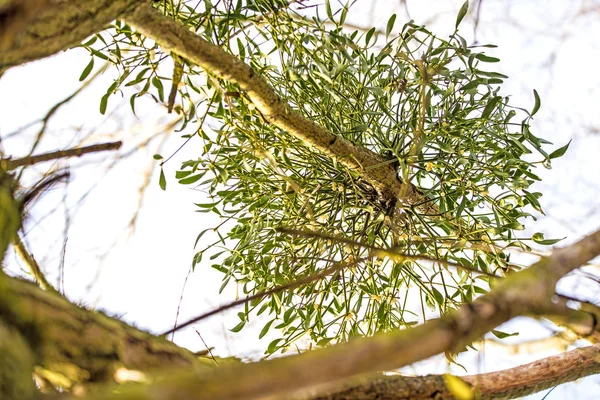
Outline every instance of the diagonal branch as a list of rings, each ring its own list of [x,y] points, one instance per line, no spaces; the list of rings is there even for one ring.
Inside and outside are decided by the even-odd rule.
[[[73,157],[79,157],[86,154],[97,152],[116,150],[122,146],[121,140],[116,142],[110,142],[87,146],[83,147],[57,151],[11,160],[13,159],[0,159],[0,168],[1,168],[7,171],[13,170],[20,167],[33,165],[39,163],[59,159]]]
[[[344,166],[357,173],[373,185],[383,198],[394,203],[399,199],[404,205],[415,206],[427,214],[436,214],[440,212],[412,185],[404,190],[394,167],[381,156],[365,148],[358,146],[343,138],[337,136],[305,117],[280,98],[270,85],[248,65],[219,47],[206,41],[179,23],[167,18],[149,5],[141,5],[132,14],[124,16],[125,21],[133,26],[145,35],[157,41],[165,51],[174,53],[200,66],[216,76],[238,84],[266,119],[275,126],[289,133],[326,156],[340,161]]]
[[[374,372],[396,369],[444,352],[453,352],[461,350],[467,345],[502,323],[516,316],[533,313],[543,314],[552,308],[552,301],[558,279],[583,263],[600,254],[600,229],[571,246],[556,250],[550,257],[542,259],[528,269],[511,274],[497,284],[491,292],[447,315],[414,328],[368,338],[363,338],[328,348],[262,362],[220,369],[201,376],[192,371],[179,371],[162,381],[143,388],[124,388],[119,396],[109,392],[93,397],[94,400],[123,399],[157,399],[150,394],[163,393],[165,398],[175,394],[182,399],[231,399],[286,398],[315,387],[334,384]]]
[[[254,300],[261,299],[268,296],[290,290],[324,278],[342,270],[353,266],[365,260],[364,258],[362,259],[358,259],[350,262],[336,263],[331,267],[325,269],[321,272],[298,279],[286,284],[278,286],[226,304],[191,319],[181,324],[177,325],[173,328],[161,334],[161,336],[166,336],[207,318],[242,304],[247,304]]]

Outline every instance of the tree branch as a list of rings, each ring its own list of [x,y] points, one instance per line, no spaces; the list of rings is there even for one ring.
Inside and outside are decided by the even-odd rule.
[[[477,395],[477,399],[502,399],[522,397],[594,374],[600,373],[600,344],[577,349],[558,355],[549,357],[516,367],[495,372],[459,377],[464,381],[471,385]],[[338,400],[349,399],[372,400],[380,399],[393,400],[424,399],[450,399],[454,398],[446,386],[442,375],[431,375],[422,377],[414,377],[392,376],[382,377],[323,396],[310,397],[314,400]]]
[[[4,52],[15,46],[22,38],[22,36],[28,24],[32,22],[41,10],[49,6],[50,0],[8,0],[0,3],[0,53]]]
[[[21,333],[35,354],[37,366],[53,372],[53,376],[62,376],[63,380],[75,384],[102,383],[113,382],[114,376],[120,368],[145,372],[180,367],[201,372],[214,369],[213,360],[197,358],[190,351],[178,347],[167,340],[139,330],[104,314],[75,306],[59,295],[43,291],[32,283],[2,275],[0,279],[0,321],[6,321]]]
[[[147,386],[123,389],[119,396],[109,391],[91,398],[95,400],[121,399],[136,400],[159,399],[155,393],[162,393],[164,399],[256,399],[265,397],[286,398],[315,387],[333,384],[374,372],[396,369],[444,352],[457,352],[492,329],[516,316],[533,313],[545,313],[552,302],[556,283],[561,276],[577,267],[600,253],[600,229],[571,246],[556,250],[550,257],[542,259],[526,270],[511,274],[496,284],[491,292],[449,314],[414,328],[368,338],[362,338],[328,348],[262,362],[219,369],[201,376],[192,371],[186,370],[175,372],[160,382]]]
[[[266,81],[249,66],[234,56],[201,38],[181,24],[166,17],[147,4],[139,7],[132,13],[122,18],[146,36],[156,40],[165,51],[174,53],[196,64],[219,77],[238,84],[265,118],[275,126],[289,133],[326,156],[339,160],[344,165],[364,178],[387,200],[394,201],[399,200],[406,206],[418,205],[419,209],[427,214],[439,214],[438,210],[412,185],[406,190],[402,191],[402,184],[394,167],[383,157],[333,134],[302,115],[279,97]],[[399,199],[401,193],[406,194]]]
[[[88,0],[66,1],[30,0],[9,0],[6,9],[0,9],[0,26],[6,26],[8,31],[0,32],[0,41],[3,47],[0,51],[0,73],[10,67],[46,57],[79,44],[85,38],[102,30],[112,21],[122,15],[132,10],[142,2],[149,4],[149,0]],[[35,12],[28,12],[28,6],[36,4]]]
[[[96,152],[118,150],[122,145],[121,140],[116,142],[110,142],[77,148],[68,149],[31,156],[13,160],[8,158],[0,160],[0,168],[1,168],[7,171],[12,170],[24,166],[30,166],[39,163],[63,158],[74,157],[79,157],[83,155]]]
[[[336,263],[331,267],[324,270],[318,273],[304,277],[283,285],[277,286],[271,289],[257,293],[235,301],[231,302],[205,313],[186,321],[163,333],[161,336],[166,336],[182,329],[192,324],[200,321],[234,307],[243,304],[245,304],[257,299],[261,299],[268,296],[296,288],[321,279],[347,268],[351,267],[365,260],[364,258],[350,262]]]

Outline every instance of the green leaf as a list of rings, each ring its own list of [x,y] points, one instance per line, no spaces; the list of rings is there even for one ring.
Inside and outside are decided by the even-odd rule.
[[[274,353],[277,349],[279,342],[280,342],[284,339],[278,338],[280,339],[276,339],[271,342],[270,343],[267,348],[266,353],[271,354],[269,353]]]
[[[164,158],[159,154],[154,154],[153,157],[153,159],[157,160],[161,160]]]
[[[133,113],[136,117],[135,104],[136,98],[139,97],[135,94],[133,94],[130,98],[130,106]]]
[[[152,83],[154,87],[155,86],[158,92],[159,98],[161,102],[164,102],[164,88],[162,83],[160,79],[158,76],[154,76],[152,79]]]
[[[94,65],[94,58],[92,57],[90,61],[84,69],[81,75],[80,76],[79,81],[82,81],[86,79],[92,70]]]
[[[97,37],[95,34],[93,37],[86,42],[82,43],[81,47],[88,47],[95,43],[97,39]]]
[[[475,55],[475,58],[479,60],[484,62],[495,63],[501,61],[499,60],[501,59],[489,56],[488,56],[482,53],[479,53]]]
[[[269,321],[263,328],[260,333],[258,338],[261,339],[267,334],[271,326],[275,320],[274,318],[273,320]]]
[[[543,245],[552,245],[560,241],[565,239],[566,238],[556,239],[544,239],[543,233],[539,233],[539,232],[532,235],[532,240],[536,243]]]
[[[189,170],[182,171],[180,170],[181,171],[176,171],[175,175],[176,179],[182,179],[190,175],[193,171]]]
[[[161,167],[159,181],[159,185],[162,190],[166,190],[166,180],[164,172],[164,171]]]
[[[541,101],[539,95],[535,89],[534,88],[533,93],[534,93],[535,103],[531,113],[531,116],[535,115],[539,109],[541,105]]]
[[[209,208],[209,209],[214,207],[220,203],[220,201],[216,201],[218,202],[208,203],[195,203],[196,206],[202,208]]]
[[[237,324],[234,328],[230,329],[230,331],[236,333],[240,331],[245,326],[246,322],[247,321],[241,321],[241,322]]]
[[[442,143],[438,143],[438,144],[440,148],[443,152],[451,154],[455,153],[455,151],[453,147],[446,143],[440,142]]]
[[[372,37],[376,30],[375,26],[366,33],[365,38],[365,45],[366,43],[367,47]]]
[[[106,94],[102,96],[100,103],[100,112],[103,116],[105,114],[107,106],[108,98],[110,95],[110,93],[106,93]]]
[[[326,7],[326,11],[328,18],[332,21],[334,21],[334,16],[331,7],[330,0],[326,0],[325,3]]]
[[[397,16],[395,15],[397,14],[393,14],[389,19],[386,26],[386,38],[389,37],[390,34],[394,26],[395,21]]]
[[[462,86],[461,90],[466,91],[476,88],[481,84],[485,82],[487,80],[479,78],[477,79],[475,79]]]
[[[180,180],[179,181],[180,184],[185,184],[183,185],[191,184],[196,182],[204,176],[204,173],[200,173],[202,174],[198,174],[187,177]]]
[[[497,338],[502,339],[509,337],[518,336],[519,334],[518,332],[510,333],[503,332],[498,330],[492,330],[491,333],[495,335]]]
[[[549,156],[550,159],[553,159],[558,158],[564,155],[566,152],[571,142],[571,140],[569,140],[569,142],[564,146],[552,152]]]
[[[488,118],[496,107],[499,102],[502,98],[503,97],[497,96],[491,99],[485,107],[482,113],[481,117],[485,119],[486,118]]]
[[[468,0],[462,5],[462,6],[457,16],[456,23],[455,27],[458,28],[463,19],[466,15],[468,11],[469,4]]]

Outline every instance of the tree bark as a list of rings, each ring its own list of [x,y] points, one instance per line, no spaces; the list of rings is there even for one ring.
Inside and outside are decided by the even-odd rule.
[[[476,394],[476,399],[510,399],[525,396],[594,374],[600,373],[600,345],[595,345],[574,350],[513,368],[495,372],[459,377],[471,386]],[[361,400],[370,400],[453,399],[454,397],[445,384],[444,377],[440,375],[431,375],[420,377],[388,376],[380,378],[323,396],[312,397],[313,400],[342,400],[346,399]]]
[[[87,37],[106,28],[110,22],[129,12],[141,3],[149,3],[149,0],[88,0],[66,1],[38,0],[9,0],[4,8],[0,9],[0,57],[0,73],[12,66],[43,58],[78,45]]]
[[[176,367],[183,367],[202,370],[210,370],[214,368],[213,360],[197,358],[190,352],[177,346],[163,338],[159,338],[98,312],[75,306],[59,295],[43,291],[33,284],[19,279],[4,276],[0,283],[0,321],[4,321],[20,332],[34,351],[37,366],[60,375],[62,379],[73,384],[105,383],[113,381],[115,373],[121,368],[148,372]]]
[[[181,24],[165,17],[150,6],[140,6],[132,13],[124,17],[125,21],[133,26],[145,35],[157,41],[165,51],[175,53],[189,60],[216,75],[239,85],[268,122],[289,133],[326,156],[338,160],[349,169],[356,172],[372,185],[384,199],[394,204],[399,200],[404,206],[415,206],[427,214],[436,214],[440,212],[412,185],[404,187],[397,175],[396,169],[383,157],[365,148],[358,146],[343,138],[337,136],[302,115],[281,99],[265,80],[249,66],[224,50],[204,40]]]
[[[500,324],[516,316],[531,313],[542,314],[548,310],[570,312],[570,310],[556,307],[552,300],[556,283],[560,276],[556,273],[567,273],[600,253],[600,230],[570,246],[557,250],[549,257],[541,260],[526,270],[512,274],[498,283],[491,292],[447,315],[414,328],[368,338],[363,338],[328,348],[262,362],[220,369],[201,376],[193,372],[185,371],[176,372],[166,379],[153,385],[124,389],[120,395],[107,392],[91,398],[95,400],[123,399],[138,400],[166,398],[175,399],[217,400],[233,399],[288,398],[303,391],[322,385],[335,384],[365,374],[399,368],[443,352],[454,352],[462,350],[465,346]],[[589,334],[598,329],[598,321],[591,317]],[[166,397],[156,397],[156,393],[163,393]]]

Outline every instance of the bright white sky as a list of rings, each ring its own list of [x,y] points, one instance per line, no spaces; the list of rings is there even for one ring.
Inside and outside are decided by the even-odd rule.
[[[34,209],[27,224],[27,241],[52,283],[58,282],[64,235],[65,207],[78,213],[71,215],[64,269],[64,288],[70,300],[106,310],[155,333],[160,333],[173,325],[181,291],[194,251],[193,244],[199,232],[218,223],[216,215],[195,213],[194,203],[205,202],[205,194],[177,184],[173,174],[182,161],[198,157],[201,143],[194,139],[165,166],[168,183],[167,192],[158,188],[157,164],[151,159],[163,136],[107,172],[106,167],[114,157],[106,153],[60,163],[61,167],[72,166],[72,178],[66,190],[62,185],[44,196],[44,201]],[[538,171],[545,181],[536,188],[545,193],[542,202],[548,216],[525,223],[528,233],[542,231],[548,237],[567,237],[569,242],[600,226],[600,194],[598,154],[600,147],[600,125],[598,121],[600,77],[595,71],[600,59],[597,39],[600,35],[600,1],[487,0],[483,2],[477,38],[480,43],[492,43],[500,46],[487,52],[502,59],[497,70],[511,77],[502,92],[511,95],[513,103],[531,109],[533,102],[532,88],[537,89],[542,99],[542,108],[536,117],[534,132],[560,146],[573,139],[568,154],[555,162],[551,171]],[[79,87],[78,77],[90,58],[84,50],[72,50],[44,60],[9,70],[0,80],[0,131],[4,155],[25,156],[40,125],[7,140],[8,134],[43,116],[49,108]],[[164,107],[147,100],[136,105],[139,119],[131,115],[127,93],[122,101],[116,96],[110,97],[108,113],[103,117],[98,111],[100,99],[112,81],[115,72],[109,70],[52,119],[46,138],[37,152],[70,147],[88,132],[95,132],[87,144],[113,140],[124,140],[122,154],[133,148],[140,138],[151,136],[169,121]],[[258,357],[271,339],[256,340],[263,321],[249,323],[239,335],[227,331],[237,323],[236,309],[195,325],[204,340],[218,354]],[[235,293],[231,287],[218,296],[221,274],[210,268],[210,261],[206,260],[188,279],[179,320],[185,320],[234,299]],[[451,32],[462,1],[407,1],[412,18],[442,36]],[[387,0],[371,1],[361,0],[347,21],[359,26],[384,25],[392,13],[398,13],[397,28],[407,19],[400,2]],[[468,353],[459,359],[473,373],[486,372],[518,365],[553,353],[514,356],[489,350],[483,354]],[[582,384],[565,385],[553,391],[548,398],[594,398],[600,379],[591,376]],[[128,223],[138,204],[138,191],[148,167],[153,166],[154,175],[146,193],[134,233],[129,236]],[[519,339],[541,337],[550,331],[533,322],[521,320],[502,329],[521,332]],[[205,347],[193,328],[175,334],[175,342],[196,351]],[[417,373],[449,372],[444,358],[418,364]],[[169,132],[161,154],[166,157],[172,154],[182,143],[178,133]],[[578,284],[577,295],[596,301],[594,286]],[[463,21],[461,32],[470,41],[473,37],[473,18]],[[14,272],[21,269],[20,263],[13,256],[9,266]],[[82,205],[79,197],[96,185]],[[34,168],[40,173],[49,169],[47,164]],[[461,373],[461,369],[451,368],[450,372]],[[573,288],[572,281],[563,288]],[[530,398],[543,398],[541,393]],[[587,11],[578,15],[583,6]]]

